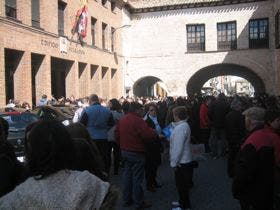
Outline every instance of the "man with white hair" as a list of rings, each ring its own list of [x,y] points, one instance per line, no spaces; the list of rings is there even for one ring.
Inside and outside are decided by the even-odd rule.
[[[273,139],[275,138],[275,134],[270,129],[264,128],[266,110],[258,107],[253,107],[244,111],[242,115],[245,115],[245,123],[246,129],[250,132],[244,143],[242,144],[236,160],[232,188],[233,196],[240,201],[241,209],[246,210],[252,209],[255,210],[273,210],[273,188],[274,158]]]

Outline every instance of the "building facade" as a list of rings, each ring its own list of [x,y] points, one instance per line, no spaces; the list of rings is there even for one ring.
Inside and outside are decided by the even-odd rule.
[[[273,0],[183,0],[179,1],[173,0],[152,1],[144,0],[130,0],[128,6],[124,24],[132,24],[126,32],[127,41],[123,43],[125,62],[125,86],[132,92],[142,94],[146,92],[145,87],[139,85],[143,81],[161,81],[166,84],[168,95],[185,95],[199,92],[206,81],[217,76],[228,75],[239,76],[249,81],[254,87],[255,91],[259,93],[264,91],[275,94],[280,94],[280,82],[279,78],[280,66],[280,56],[276,38],[279,42],[279,28],[277,32],[279,13],[279,0]]]
[[[73,95],[77,98],[86,96],[94,92],[103,98],[118,97],[122,95],[123,80],[122,65],[117,52],[121,52],[121,34],[119,30],[122,25],[122,11],[123,1],[99,0],[83,0],[79,1],[65,0],[1,0],[0,6],[0,106],[5,105],[9,99],[15,99],[28,102],[34,105],[45,93],[49,98],[51,95],[57,98],[64,96],[69,97]],[[88,8],[87,35],[81,42],[78,38],[76,34],[72,35],[71,30],[75,21],[76,12],[86,3]]]

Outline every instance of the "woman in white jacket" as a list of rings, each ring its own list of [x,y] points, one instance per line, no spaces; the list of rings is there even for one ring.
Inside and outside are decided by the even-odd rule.
[[[192,157],[190,145],[191,137],[191,131],[189,126],[186,121],[187,115],[187,111],[185,107],[180,106],[173,109],[173,115],[175,122],[172,123],[173,129],[170,139],[170,163],[171,167],[175,169],[175,181],[179,197],[178,207],[182,209],[190,209],[189,190],[192,185],[192,175],[193,171],[192,162]]]

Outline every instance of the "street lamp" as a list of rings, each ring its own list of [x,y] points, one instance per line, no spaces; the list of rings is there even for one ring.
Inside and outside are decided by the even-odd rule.
[[[132,25],[126,24],[119,27],[115,28],[112,28],[111,33],[111,51],[114,52],[115,50],[114,51],[115,41],[115,32],[118,30],[124,28],[129,27]]]
[[[131,25],[127,24],[121,26],[119,27],[113,29],[115,30],[112,30],[112,34],[114,34],[117,30],[127,27],[131,27]]]
[[[130,27],[132,26],[128,24],[126,24],[119,27],[115,28],[114,27],[111,31],[111,49],[114,55],[115,62],[118,64],[118,57],[117,53],[114,48],[115,38],[115,32],[120,29]],[[126,69],[125,56],[122,55],[121,57],[122,57],[123,66],[122,70],[123,76],[123,80],[122,82],[124,87],[125,79],[125,69],[124,71],[125,67]],[[124,89],[123,87],[123,89],[123,96],[125,92]]]

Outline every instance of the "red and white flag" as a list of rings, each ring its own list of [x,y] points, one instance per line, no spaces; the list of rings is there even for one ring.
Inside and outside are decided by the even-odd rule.
[[[88,14],[88,9],[86,5],[85,5],[77,11],[76,14],[75,22],[71,31],[72,33],[73,34],[78,33],[79,40],[81,38],[85,38],[87,34],[87,30]]]

